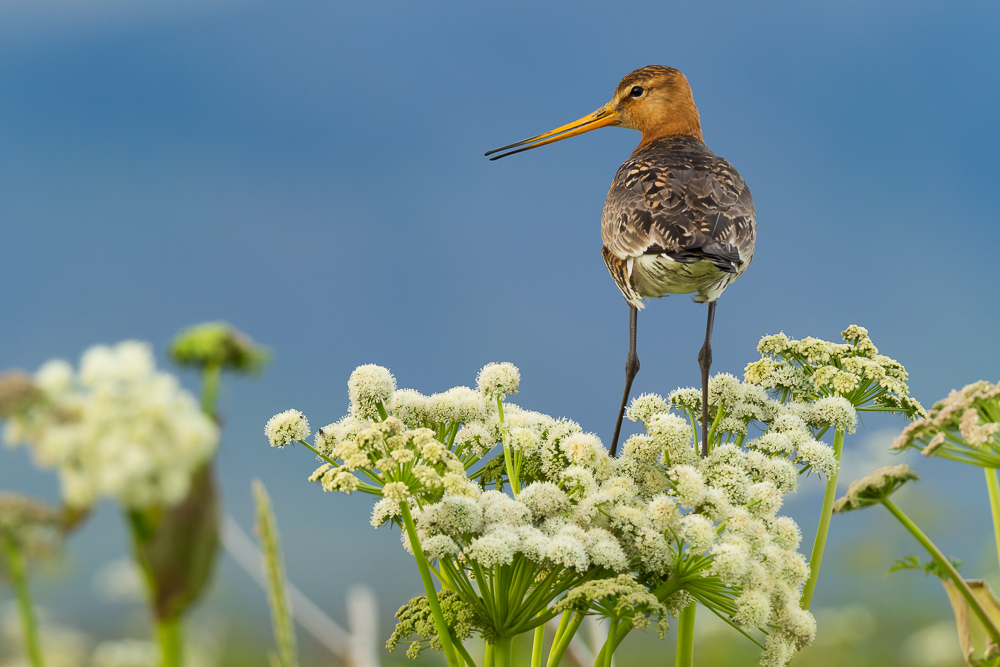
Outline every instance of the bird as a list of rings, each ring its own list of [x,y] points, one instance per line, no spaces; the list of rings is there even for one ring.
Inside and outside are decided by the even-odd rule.
[[[698,355],[702,384],[701,419],[701,456],[708,456],[708,405],[709,373],[712,361],[712,337],[717,301],[725,289],[745,272],[753,259],[756,231],[756,219],[752,197],[746,182],[729,162],[713,153],[704,142],[699,113],[687,78],[676,68],[651,64],[628,73],[617,86],[610,101],[592,113],[550,131],[485,153],[495,160],[605,127],[621,127],[640,131],[641,142],[616,172],[606,198],[601,220],[602,255],[607,268],[630,308],[629,347],[625,365],[626,381],[609,454],[616,456],[622,421],[634,379],[640,365],[636,350],[637,316],[646,299],[692,293],[694,301],[707,304],[706,336]]]

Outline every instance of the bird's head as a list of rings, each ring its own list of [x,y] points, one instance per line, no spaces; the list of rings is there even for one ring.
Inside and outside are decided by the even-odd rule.
[[[674,68],[651,64],[627,74],[618,85],[610,102],[588,115],[550,131],[486,153],[493,160],[558,141],[603,127],[615,126],[638,130],[642,133],[642,145],[661,137],[673,135],[693,136],[701,141],[702,137],[699,113],[694,103],[690,86],[685,76]]]

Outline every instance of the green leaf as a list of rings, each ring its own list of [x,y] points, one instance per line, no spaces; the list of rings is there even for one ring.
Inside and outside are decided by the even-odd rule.
[[[906,570],[912,570],[923,571],[925,575],[934,575],[943,580],[947,580],[949,576],[947,572],[934,560],[922,563],[917,556],[909,556],[896,561],[889,569],[887,574],[891,574],[897,571]],[[951,558],[947,559],[956,570],[965,564],[964,562]]]

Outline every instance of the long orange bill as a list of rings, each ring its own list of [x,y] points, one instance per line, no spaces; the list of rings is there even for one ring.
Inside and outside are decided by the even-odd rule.
[[[616,125],[618,120],[614,111],[605,106],[586,116],[547,132],[516,143],[486,152],[485,156],[501,153],[490,158],[491,161],[535,148],[581,134],[598,128]]]

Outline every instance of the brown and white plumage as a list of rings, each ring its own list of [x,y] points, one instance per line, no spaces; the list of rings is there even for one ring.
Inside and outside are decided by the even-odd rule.
[[[616,173],[604,206],[601,227],[604,262],[630,306],[630,343],[626,366],[626,382],[611,449],[615,453],[624,410],[639,363],[636,353],[637,310],[643,308],[643,299],[676,294],[693,294],[695,301],[709,304],[706,337],[698,358],[702,373],[702,455],[707,455],[708,375],[712,359],[711,339],[716,303],[723,291],[745,271],[753,258],[756,226],[753,202],[746,183],[733,166],[710,151],[703,141],[700,120],[687,79],[675,68],[654,65],[634,70],[620,81],[610,102],[589,115],[551,131],[486,153],[494,160],[603,127],[616,126],[639,130],[643,136],[639,145]]]
[[[643,145],[619,168],[606,198],[601,227],[604,259],[609,271],[628,302],[642,309],[642,299],[674,294],[694,294],[697,302],[714,302],[726,287],[744,272],[753,257],[756,224],[750,192],[740,175],[727,161],[714,155],[700,139],[688,136],[666,136]]]

